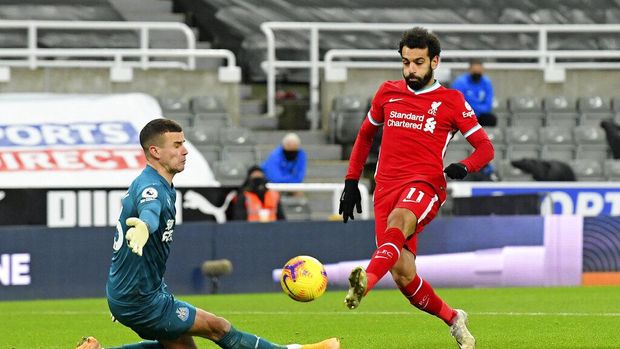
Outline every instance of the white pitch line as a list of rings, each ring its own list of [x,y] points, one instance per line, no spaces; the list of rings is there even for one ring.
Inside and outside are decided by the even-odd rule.
[[[409,312],[404,311],[400,312],[382,311],[302,311],[298,312],[290,311],[219,311],[218,314],[235,315],[298,315],[302,316],[309,315],[350,316],[383,315],[412,316],[426,316],[425,313],[413,311]],[[469,315],[490,316],[539,316],[582,317],[620,317],[620,313],[597,313],[575,312],[468,312]],[[109,312],[91,311],[37,311],[23,312],[19,314],[42,315],[109,315]]]

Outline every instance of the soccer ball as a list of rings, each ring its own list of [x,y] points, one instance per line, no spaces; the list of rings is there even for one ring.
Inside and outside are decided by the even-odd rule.
[[[280,281],[283,291],[291,298],[300,302],[309,302],[319,297],[325,292],[327,285],[327,275],[324,267],[320,261],[310,256],[298,256],[289,260],[283,267]]]

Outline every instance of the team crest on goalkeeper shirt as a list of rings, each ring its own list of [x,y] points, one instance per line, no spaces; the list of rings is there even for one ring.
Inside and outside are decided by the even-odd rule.
[[[187,320],[189,316],[189,309],[186,307],[180,307],[176,309],[176,311],[177,317],[182,321],[187,321]]]

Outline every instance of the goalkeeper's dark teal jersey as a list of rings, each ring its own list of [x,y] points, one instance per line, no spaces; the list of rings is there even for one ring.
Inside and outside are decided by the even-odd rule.
[[[158,174],[156,170],[149,165],[142,172],[132,183],[122,200],[122,209],[116,227],[113,249],[113,256],[106,288],[108,298],[116,301],[133,303],[138,302],[146,302],[158,291],[165,286],[163,278],[172,241],[176,210],[175,208],[176,194],[174,186],[170,186],[164,178]],[[125,238],[128,227],[125,222],[128,217],[138,217],[148,225],[150,236],[143,249],[143,256],[139,256],[131,251]]]

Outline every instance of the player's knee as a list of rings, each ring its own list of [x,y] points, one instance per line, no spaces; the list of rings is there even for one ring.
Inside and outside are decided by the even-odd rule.
[[[387,223],[388,227],[395,227],[401,230],[406,237],[410,235],[414,232],[417,222],[417,218],[414,213],[409,210],[402,208],[396,208],[389,214]]]
[[[194,327],[199,327],[192,332],[197,332],[201,335],[211,340],[217,341],[224,337],[231,327],[230,322],[223,318],[215,315],[208,312],[199,310],[197,313],[196,323],[195,321]]]
[[[401,288],[405,287],[411,283],[415,277],[415,273],[411,273],[403,272],[396,270],[392,270],[391,274],[393,279],[397,285]]]

